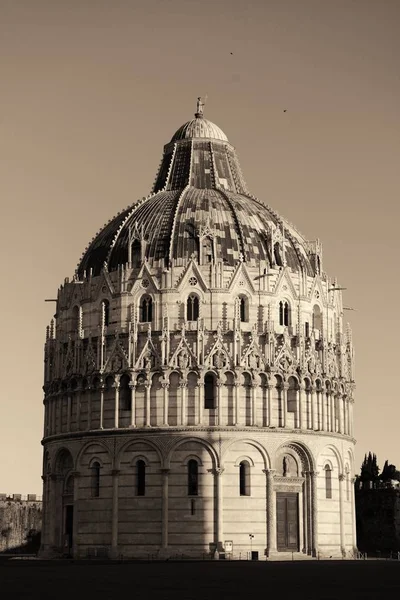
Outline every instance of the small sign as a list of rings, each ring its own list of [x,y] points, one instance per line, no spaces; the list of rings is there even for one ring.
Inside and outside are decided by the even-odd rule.
[[[233,551],[233,541],[226,541],[224,542],[225,552],[228,553],[232,553]]]

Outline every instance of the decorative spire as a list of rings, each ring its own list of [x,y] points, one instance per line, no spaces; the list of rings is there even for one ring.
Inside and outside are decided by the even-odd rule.
[[[197,112],[195,113],[195,117],[198,118],[203,118],[203,108],[205,104],[207,97],[206,95],[204,98],[204,100],[202,97],[198,97],[197,100]]]

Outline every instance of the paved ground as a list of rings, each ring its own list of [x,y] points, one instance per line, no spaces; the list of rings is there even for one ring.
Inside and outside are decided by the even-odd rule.
[[[265,600],[273,599],[320,600],[379,600],[383,598],[398,599],[400,590],[400,561],[325,561],[283,562],[141,562],[118,564],[27,561],[0,561],[0,583],[1,597],[5,599],[77,600],[84,597],[88,600],[112,600],[122,598],[122,594],[131,600],[250,600],[256,596]]]

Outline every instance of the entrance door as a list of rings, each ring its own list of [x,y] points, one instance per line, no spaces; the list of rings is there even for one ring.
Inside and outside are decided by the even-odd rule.
[[[65,510],[65,538],[64,536],[65,542],[65,547],[67,547],[70,552],[72,550],[73,538],[73,505],[66,505]]]
[[[298,499],[298,493],[281,493],[277,492],[276,496],[277,506],[277,547],[278,551],[299,551],[299,522]]]

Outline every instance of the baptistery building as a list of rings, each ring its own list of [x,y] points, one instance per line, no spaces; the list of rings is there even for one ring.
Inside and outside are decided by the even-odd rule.
[[[151,193],[118,213],[96,235],[85,250],[71,280],[65,279],[58,291],[56,313],[47,330],[45,346],[44,399],[43,524],[41,555],[130,557],[183,555],[245,558],[250,551],[268,559],[285,555],[353,557],[356,547],[353,474],[354,470],[353,407],[354,403],[354,354],[350,327],[343,324],[342,287],[325,273],[320,240],[309,241],[267,204],[268,194],[258,199],[248,191],[233,144],[219,127],[205,118],[200,98],[195,117],[179,128],[166,145]]]

